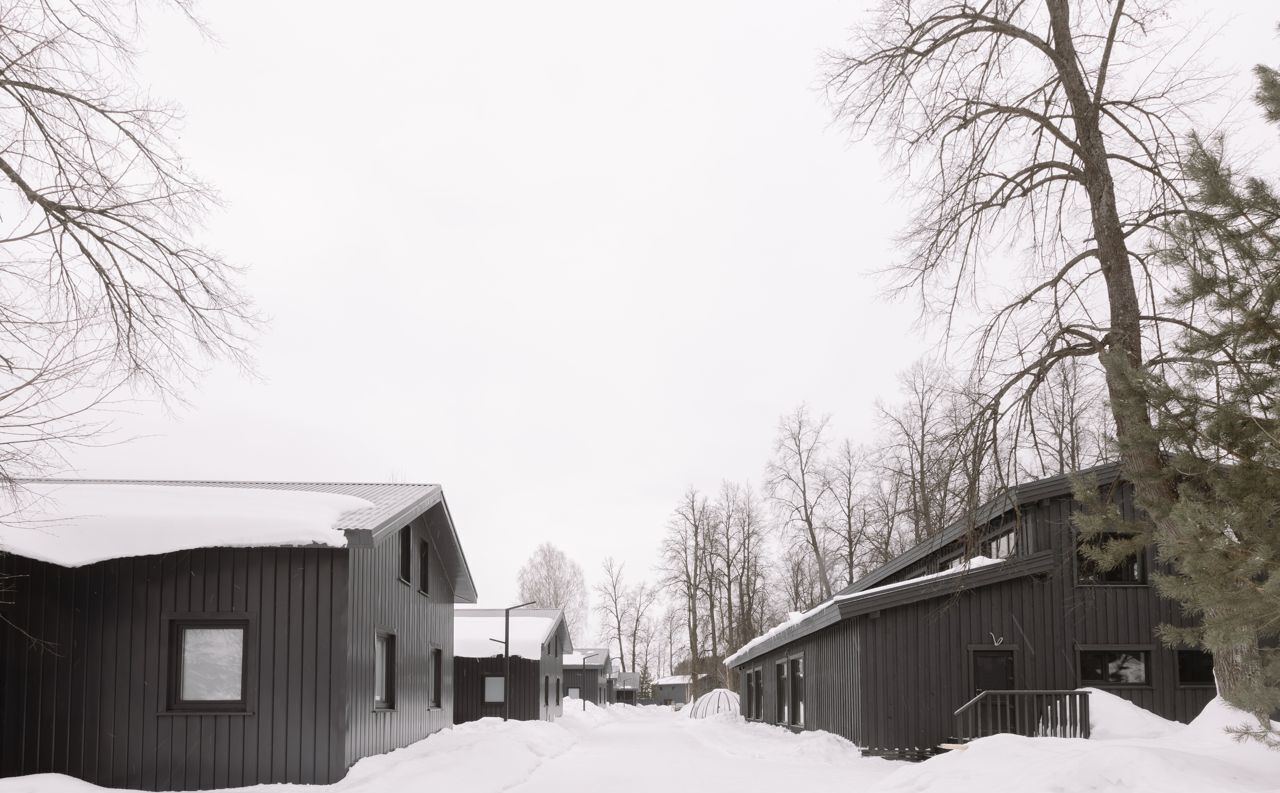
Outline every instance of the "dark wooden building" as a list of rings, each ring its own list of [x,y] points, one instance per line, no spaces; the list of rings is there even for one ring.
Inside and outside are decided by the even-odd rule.
[[[652,684],[652,693],[651,698],[655,704],[664,705],[682,705],[688,703],[691,698],[691,675],[684,675],[672,675],[655,680]]]
[[[590,701],[598,705],[603,705],[609,703],[607,680],[611,662],[611,657],[607,648],[580,648],[562,658],[565,681],[566,696]]]
[[[573,650],[572,641],[561,609],[522,608],[510,611],[510,644],[511,664],[509,709],[504,698],[505,660],[502,656],[505,631],[505,609],[459,608],[455,613],[454,723],[462,723],[486,717],[501,717],[506,713],[511,718],[526,720],[553,720],[562,714],[565,685],[562,656]]]
[[[1211,658],[1199,651],[1166,648],[1155,635],[1158,625],[1183,623],[1175,605],[1157,595],[1148,578],[1155,560],[1149,550],[1103,573],[1080,556],[1070,514],[1078,509],[1068,477],[1058,476],[1019,486],[981,507],[974,521],[957,524],[873,572],[799,620],[754,641],[727,660],[738,673],[743,712],[749,719],[837,733],[873,752],[925,753],[953,736],[970,737],[975,714],[989,722],[986,732],[1058,729],[1061,722],[1088,726],[1086,698],[1067,692],[1082,687],[1100,688],[1172,720],[1190,721],[1214,695]],[[1117,465],[1086,471],[1127,518],[1135,517],[1132,486],[1118,479]],[[969,705],[982,690],[994,693]]]
[[[0,625],[0,775],[62,772],[102,786],[157,790],[190,790],[272,783],[333,783],[358,759],[407,745],[451,724],[453,604],[475,601],[474,583],[439,485],[215,482],[33,482],[28,486],[80,505],[80,516],[48,524],[54,542],[4,530],[0,572],[10,589]],[[119,558],[95,558],[84,550],[114,544]]]

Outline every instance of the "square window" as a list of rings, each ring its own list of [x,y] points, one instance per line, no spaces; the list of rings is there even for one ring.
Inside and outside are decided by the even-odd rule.
[[[173,666],[170,705],[176,709],[224,710],[243,710],[246,703],[246,643],[248,622],[244,620],[191,620],[174,622],[171,629]]]
[[[1079,655],[1080,671],[1080,681],[1082,685],[1117,686],[1148,685],[1149,652],[1144,650],[1117,649],[1081,651]]]
[[[1183,686],[1216,686],[1216,682],[1213,672],[1213,658],[1211,654],[1202,650],[1177,650],[1178,685]]]
[[[1078,576],[1080,583],[1091,585],[1126,585],[1145,584],[1147,580],[1143,556],[1140,552],[1129,555],[1116,566],[1105,569],[1097,563],[1087,558],[1079,549],[1077,555]],[[1117,533],[1105,533],[1080,540],[1080,547],[1104,547],[1111,542],[1128,539],[1129,535]]]
[[[504,678],[501,676],[484,676],[484,703],[489,704],[499,704],[504,702],[505,695]]]
[[[986,545],[986,557],[993,559],[1005,559],[1014,555],[1016,551],[1016,534],[1014,530],[1010,529],[999,534],[989,540]]]
[[[376,635],[374,659],[375,670],[374,693],[374,706],[378,709],[394,709],[396,667],[395,636],[389,633],[380,633]]]

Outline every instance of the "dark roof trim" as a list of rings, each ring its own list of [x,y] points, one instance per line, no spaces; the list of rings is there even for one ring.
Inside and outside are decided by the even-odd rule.
[[[872,592],[859,596],[855,593],[843,600],[838,596],[808,618],[772,636],[753,647],[734,662],[734,668],[740,668],[763,656],[839,621],[885,609],[941,597],[950,597],[965,591],[1014,579],[1049,572],[1055,567],[1052,551],[1047,551],[938,578],[930,578],[913,583],[904,582],[883,592]]]
[[[1023,506],[1048,498],[1072,494],[1072,476],[1093,477],[1100,486],[1111,484],[1119,478],[1120,468],[1119,463],[1108,463],[1071,474],[1057,475],[1010,488],[982,505],[971,516],[958,520],[934,537],[912,548],[858,580],[837,594],[843,595],[856,593],[877,586],[886,579],[968,534],[973,528],[981,526]]]

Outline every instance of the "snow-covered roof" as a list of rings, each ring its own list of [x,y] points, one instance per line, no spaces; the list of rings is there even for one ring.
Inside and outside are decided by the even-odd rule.
[[[67,567],[81,566],[109,559],[211,547],[346,546],[367,547],[416,518],[427,514],[427,527],[449,575],[456,601],[475,601],[474,583],[438,484],[52,479],[21,480],[15,490],[0,494],[0,550]]]
[[[585,663],[585,667],[603,667],[609,660],[609,651],[604,648],[580,648],[575,651],[564,654],[562,658],[562,664],[566,667],[582,667]]]
[[[763,634],[753,639],[725,659],[725,666],[731,667],[753,655],[754,650],[785,631],[812,622],[822,613],[833,606],[869,598],[892,590],[921,584],[928,581],[959,576],[976,569],[1003,562],[1003,559],[993,559],[983,556],[973,556],[963,566],[859,591],[851,594],[837,595],[804,612],[791,612],[786,620]]]
[[[692,681],[692,676],[687,675],[672,675],[660,678],[654,681],[654,685],[687,685]],[[707,674],[701,674],[698,679],[706,678]]]
[[[502,654],[505,625],[503,608],[458,607],[455,611],[454,626],[454,656],[484,658]],[[544,609],[523,608],[510,611],[510,655],[531,659],[540,658],[544,653],[544,647],[564,625],[563,611],[559,609]],[[563,648],[573,649],[568,632],[564,630]]]

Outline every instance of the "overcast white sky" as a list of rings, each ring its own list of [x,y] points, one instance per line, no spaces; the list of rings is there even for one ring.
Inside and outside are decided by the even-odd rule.
[[[838,432],[864,435],[875,398],[893,394],[896,373],[928,348],[929,337],[913,327],[913,307],[884,302],[872,272],[893,261],[893,234],[905,217],[875,149],[846,142],[818,92],[820,53],[841,45],[863,2],[443,3],[364,2],[356,5],[256,0],[252,3],[205,3],[201,12],[219,41],[208,42],[174,18],[153,18],[141,68],[154,93],[184,106],[181,148],[227,203],[207,229],[216,247],[249,269],[246,286],[271,321],[256,350],[261,382],[219,367],[174,411],[139,404],[119,421],[133,443],[79,452],[72,460],[85,476],[429,481],[443,483],[484,603],[500,604],[513,598],[515,571],[537,543],[550,539],[579,561],[592,579],[607,554],[648,575],[667,516],[685,486],[714,489],[722,478],[758,481],[778,416],[802,401],[835,415]],[[1246,67],[1259,60],[1280,61],[1273,0],[1221,2],[1223,31],[1209,55],[1247,87]]]

